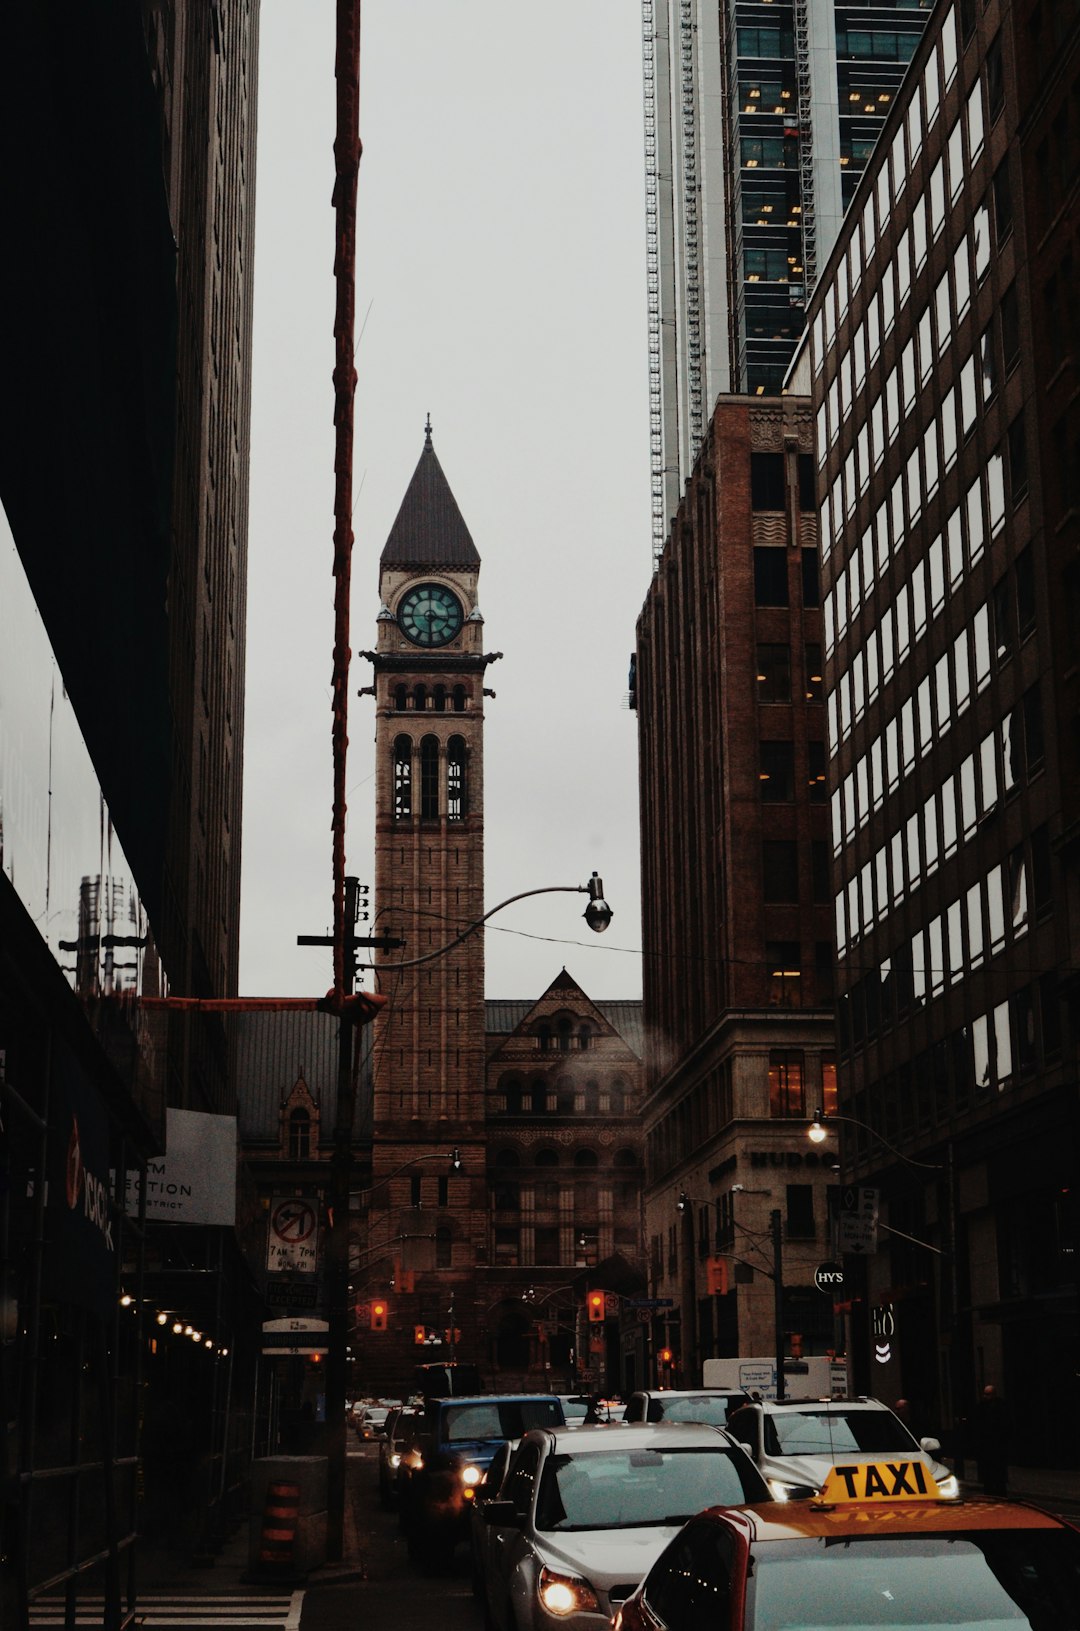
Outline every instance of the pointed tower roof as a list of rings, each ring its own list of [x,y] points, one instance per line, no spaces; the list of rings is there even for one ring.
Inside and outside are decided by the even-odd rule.
[[[429,415],[425,428],[424,447],[381,556],[382,567],[413,569],[479,569],[480,558],[434,450]]]

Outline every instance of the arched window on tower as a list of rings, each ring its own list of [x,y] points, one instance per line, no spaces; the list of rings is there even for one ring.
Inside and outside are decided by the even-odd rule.
[[[434,711],[439,712],[446,712],[447,693],[446,688],[443,684],[439,684],[434,687],[433,696],[433,703]]]
[[[307,1160],[311,1153],[311,1122],[308,1110],[301,1108],[296,1108],[289,1115],[289,1157],[293,1160]]]
[[[434,736],[427,736],[422,739],[420,746],[421,764],[420,768],[421,800],[420,816],[422,820],[436,820],[439,814],[438,799],[439,788],[438,783],[439,748],[438,739]]]
[[[412,739],[405,735],[399,735],[394,741],[394,821],[410,820],[412,813]]]
[[[402,712],[406,711],[408,704],[408,688],[403,684],[398,684],[394,689],[394,706],[397,711]]]
[[[414,687],[413,695],[414,703],[414,707],[416,711],[426,711],[428,694],[426,685],[420,684]]]
[[[453,711],[460,713],[466,711],[466,688],[460,684],[454,686],[452,694],[453,706]]]
[[[456,734],[449,739],[447,752],[448,804],[448,820],[459,821],[464,819],[467,813],[466,758],[466,747],[464,739]]]

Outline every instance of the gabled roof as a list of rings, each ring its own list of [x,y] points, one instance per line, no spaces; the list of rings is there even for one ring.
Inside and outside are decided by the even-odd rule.
[[[425,429],[425,441],[423,450],[381,555],[382,567],[413,569],[479,569],[480,558],[434,450],[429,419]]]

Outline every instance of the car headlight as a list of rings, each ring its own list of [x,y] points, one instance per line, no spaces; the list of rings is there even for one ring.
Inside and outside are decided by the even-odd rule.
[[[949,1474],[946,1478],[937,1480],[940,1499],[946,1500],[959,1500],[960,1492],[959,1482],[955,1474]]]
[[[461,1469],[460,1475],[462,1483],[468,1488],[473,1488],[480,1483],[483,1477],[483,1469],[469,1463]]]
[[[400,1465],[401,1459],[401,1455],[395,1452],[390,1454],[389,1458],[389,1464],[392,1469],[396,1469]]]
[[[557,1573],[544,1566],[540,1572],[538,1583],[538,1595],[543,1606],[553,1615],[565,1616],[579,1611],[600,1609],[596,1594],[588,1582],[581,1578]]]

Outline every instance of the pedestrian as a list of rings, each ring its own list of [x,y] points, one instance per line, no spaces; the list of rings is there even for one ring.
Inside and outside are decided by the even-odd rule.
[[[984,1386],[974,1414],[974,1434],[978,1476],[985,1494],[1005,1496],[1007,1492],[1009,1441],[1009,1413],[1005,1400],[999,1396],[994,1385],[989,1383]]]
[[[590,1397],[583,1423],[585,1425],[600,1423],[602,1419],[599,1402],[597,1396],[590,1396]]]

